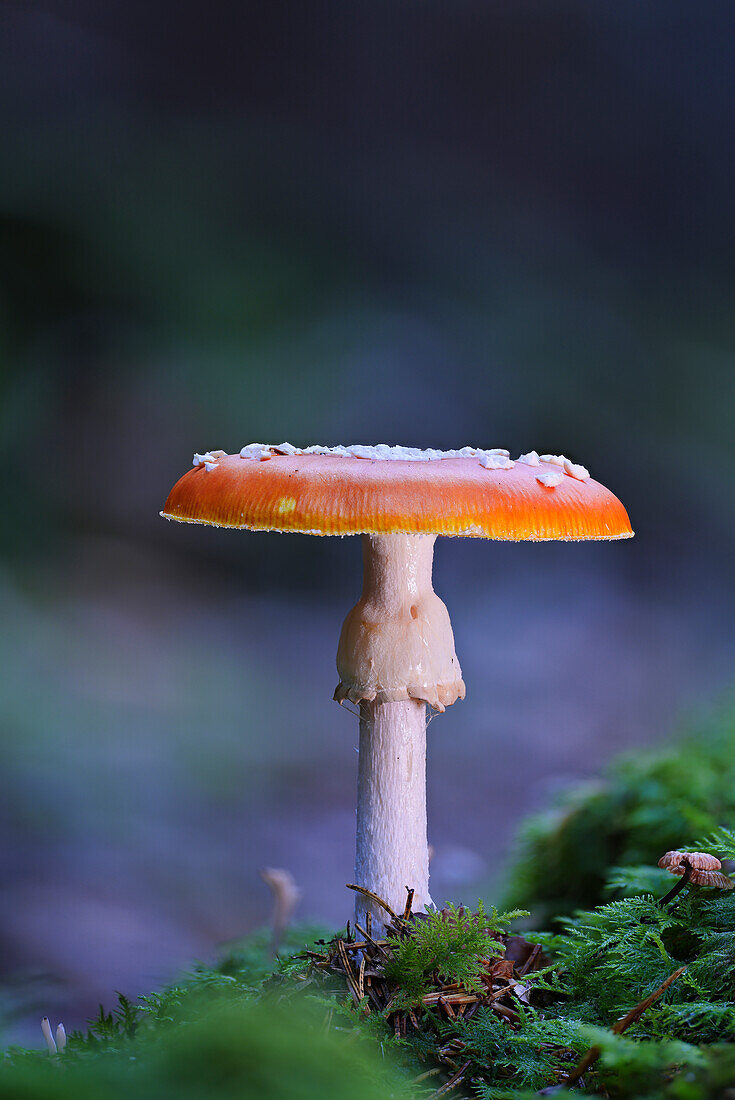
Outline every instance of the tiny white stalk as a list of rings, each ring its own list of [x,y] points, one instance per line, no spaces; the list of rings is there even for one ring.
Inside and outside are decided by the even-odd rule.
[[[41,1030],[47,1045],[48,1049],[50,1055],[57,1055],[57,1046],[52,1031],[50,1022],[47,1016],[43,1016],[41,1023]]]
[[[67,1044],[67,1038],[65,1029],[63,1023],[59,1023],[54,1034],[49,1018],[44,1016],[41,1022],[41,1029],[48,1048],[49,1055],[54,1056],[63,1052]]]

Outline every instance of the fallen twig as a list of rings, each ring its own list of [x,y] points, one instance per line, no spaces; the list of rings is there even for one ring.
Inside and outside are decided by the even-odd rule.
[[[433,1094],[433,1098],[441,1097],[445,1095],[456,1087],[463,1081],[464,1075],[472,1062],[469,1059],[463,1063],[452,1077],[440,1088]]]
[[[622,1034],[625,1030],[639,1019],[643,1014],[687,968],[686,965],[681,967],[671,974],[660,987],[632,1009],[611,1028],[612,1032],[617,1035]],[[564,1079],[561,1083],[564,1087],[569,1088],[577,1084],[583,1075],[600,1056],[602,1050],[597,1046],[592,1046],[585,1054],[571,1074]]]
[[[399,920],[398,916],[388,904],[376,894],[368,889],[355,884],[347,883],[346,887],[367,897],[376,903],[382,908],[395,920]]]

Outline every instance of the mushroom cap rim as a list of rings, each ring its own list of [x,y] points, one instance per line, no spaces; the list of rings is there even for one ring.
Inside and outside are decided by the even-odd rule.
[[[241,524],[228,524],[205,519],[176,516],[161,509],[159,516],[169,521],[187,524],[208,526],[231,531],[246,530],[252,532],[344,538],[355,536],[371,535],[381,537],[412,535],[424,537],[471,538],[503,542],[573,542],[618,541],[634,537],[634,530],[613,535],[567,536],[554,535],[542,536],[515,537],[507,535],[491,535],[476,531],[438,532],[407,530],[385,532],[370,528],[345,532],[315,530],[303,530],[267,525]]]

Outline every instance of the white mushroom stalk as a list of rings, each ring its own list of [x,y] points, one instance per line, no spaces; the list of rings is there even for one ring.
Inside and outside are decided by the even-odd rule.
[[[414,699],[388,703],[362,702],[360,706],[360,726],[355,871],[355,882],[387,901],[396,912],[403,912],[408,886],[414,890],[413,911],[422,912],[433,905],[429,890],[429,859],[427,834],[426,783],[426,703]],[[359,894],[356,898],[355,918],[364,926],[366,909],[372,913],[373,926],[382,927],[389,918],[384,909]]]
[[[340,681],[334,698],[360,704],[360,731],[355,882],[386,900],[395,911],[403,911],[407,887],[414,889],[413,909],[420,912],[430,906],[426,806],[426,704],[440,711],[466,694],[447,609],[432,588],[433,536],[391,534],[363,536],[364,579],[362,597],[344,621],[338,649],[337,664]],[[356,904],[356,916],[361,923],[369,906],[360,895]],[[382,925],[387,913],[373,905],[372,919]]]

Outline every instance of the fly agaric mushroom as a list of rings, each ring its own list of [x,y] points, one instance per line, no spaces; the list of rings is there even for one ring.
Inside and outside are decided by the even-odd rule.
[[[689,883],[705,887],[729,890],[735,888],[735,882],[721,872],[721,861],[716,857],[708,853],[696,852],[683,852],[675,850],[664,854],[658,862],[658,866],[681,878],[659,903],[663,906],[673,899]]]
[[[560,455],[523,454],[514,462],[507,451],[471,448],[443,451],[387,446],[316,447],[252,444],[233,456],[217,451],[194,455],[194,467],[173,487],[161,515],[167,519],[232,528],[325,535],[362,535],[364,572],[362,596],[344,622],[338,648],[336,701],[350,700],[360,708],[356,866],[356,882],[402,912],[406,887],[413,887],[416,912],[430,906],[426,819],[426,704],[440,712],[466,695],[447,608],[432,589],[433,547],[437,535],[513,540],[609,540],[633,536],[623,504],[583,468]],[[375,905],[372,916],[381,925],[386,914]]]

